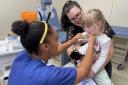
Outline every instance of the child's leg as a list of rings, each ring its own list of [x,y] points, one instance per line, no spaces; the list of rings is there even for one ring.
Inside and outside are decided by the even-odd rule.
[[[97,73],[94,78],[95,82],[99,85],[114,85],[108,75],[105,69],[103,69]]]
[[[93,79],[85,79],[78,84],[76,85],[97,85]]]

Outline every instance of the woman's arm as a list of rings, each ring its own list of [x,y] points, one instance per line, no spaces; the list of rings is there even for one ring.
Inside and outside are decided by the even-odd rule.
[[[89,43],[88,47],[87,52],[80,64],[78,65],[77,72],[77,77],[75,81],[75,84],[79,83],[81,81],[87,77],[88,77],[88,75],[90,71],[93,61],[95,52],[94,50],[95,36],[93,35],[91,36],[90,36],[89,40],[88,44]]]

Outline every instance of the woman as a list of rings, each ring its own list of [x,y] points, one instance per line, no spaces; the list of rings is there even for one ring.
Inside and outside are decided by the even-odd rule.
[[[61,21],[62,28],[67,32],[69,38],[76,35],[78,33],[83,32],[84,25],[83,27],[82,24],[82,19],[83,11],[79,4],[75,1],[70,1],[72,0],[68,1],[64,4],[62,12]],[[110,59],[112,58],[113,48],[112,44],[109,52],[108,59],[107,58],[106,62],[103,67],[105,66],[105,68],[107,72],[109,77],[111,78],[112,72],[112,67]],[[107,24],[107,20],[105,26],[105,31],[104,31],[111,39],[114,34],[115,36],[115,34],[108,23]]]
[[[19,54],[16,58],[13,63],[9,77],[8,85],[54,85],[52,84],[59,85],[73,85],[78,83],[84,79],[85,78],[86,78],[90,70],[90,68],[92,64],[93,56],[95,52],[94,53],[94,48],[95,36],[93,35],[92,34],[89,38],[89,44],[88,53],[80,64],[80,65],[77,69],[69,67],[56,67],[52,65],[48,65],[48,60],[52,57],[54,57],[59,54],[58,53],[59,45],[57,41],[57,34],[53,27],[49,26],[46,22],[35,21],[31,22],[19,21],[17,21],[12,24],[12,31],[18,35],[19,35],[21,40],[20,40],[22,45],[25,49],[24,51]],[[67,42],[70,43],[78,42],[80,38],[77,35],[69,41]]]

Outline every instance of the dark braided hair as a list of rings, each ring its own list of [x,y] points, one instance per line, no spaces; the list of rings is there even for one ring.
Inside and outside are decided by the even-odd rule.
[[[20,21],[15,21],[12,25],[12,32],[13,32],[18,35],[20,36],[20,40],[22,45],[28,52],[33,53],[38,53],[38,48],[40,47],[38,47],[40,43],[40,41],[43,35],[45,28],[45,24],[42,22],[38,21],[34,21],[29,23],[29,22],[18,20]],[[48,30],[47,34],[48,34],[48,35],[46,35],[47,37],[49,35],[49,33],[51,33],[49,29]],[[47,41],[46,37],[45,38],[44,42]],[[49,28],[50,28],[49,24],[48,27]]]

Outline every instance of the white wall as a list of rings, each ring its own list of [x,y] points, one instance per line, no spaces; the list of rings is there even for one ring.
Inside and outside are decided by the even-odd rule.
[[[111,12],[111,10],[112,0],[75,0],[79,2],[84,11],[87,11],[89,9],[94,9],[92,8],[100,9],[103,13],[107,20],[109,20]]]
[[[58,17],[60,18],[62,10],[63,5],[64,5],[67,0],[53,0],[53,4],[57,11]]]
[[[90,9],[93,8],[97,8],[101,10],[105,16],[107,20],[108,20],[111,25],[117,26],[128,27],[128,16],[127,18],[128,14],[128,9],[127,11],[128,5],[128,0],[75,0],[79,2],[83,9],[84,10]]]
[[[110,23],[112,25],[119,26],[128,27],[128,19],[127,14],[128,16],[128,9],[127,11],[128,5],[128,0],[75,0],[78,1],[81,6],[82,6],[83,10],[86,10],[92,8],[98,8],[103,11],[104,14],[106,18]],[[40,0],[0,0],[0,37],[7,34],[10,31],[12,22],[18,19],[20,19],[20,12],[27,10],[34,10],[39,6],[40,2]],[[62,7],[67,0],[53,0],[53,4],[57,10],[59,17],[60,18]]]
[[[36,8],[39,4],[39,0],[0,0],[0,36],[3,35],[7,34],[10,30],[11,29],[11,25],[13,21],[20,19],[20,12],[24,11],[25,10],[32,10]]]
[[[111,24],[117,26],[115,25],[120,26],[128,27],[128,0],[114,0],[113,8],[112,11],[111,20]]]
[[[0,37],[3,36],[4,36],[10,31],[12,22],[14,22],[16,20],[20,19],[20,14],[22,11],[29,10],[36,10],[36,9],[40,4],[40,0],[0,0]],[[58,12],[59,18],[60,16],[60,15],[62,7],[66,0],[53,0],[53,5],[54,5]]]

